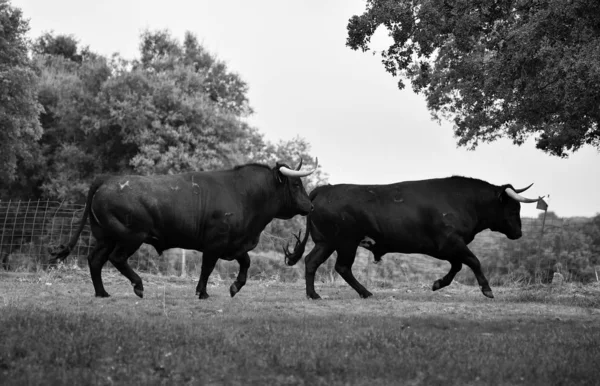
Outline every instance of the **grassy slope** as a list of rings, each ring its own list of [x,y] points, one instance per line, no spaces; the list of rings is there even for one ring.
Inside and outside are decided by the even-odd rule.
[[[327,299],[317,302],[305,300],[303,283],[284,284],[271,281],[252,281],[232,300],[228,294],[228,282],[214,281],[209,290],[212,299],[202,302],[194,297],[196,278],[182,279],[143,275],[147,295],[143,300],[136,297],[126,279],[113,271],[105,271],[105,285],[112,298],[93,299],[93,289],[87,271],[63,271],[46,274],[20,275],[0,275],[0,383],[5,384],[114,384],[366,384],[598,384],[600,377],[600,288],[567,286],[558,291],[543,287],[524,289],[495,287],[496,300],[485,299],[477,288],[455,284],[435,294],[429,290],[430,283],[407,283],[384,289],[370,288],[375,294],[374,299],[362,300],[344,283],[318,283],[318,290]]]

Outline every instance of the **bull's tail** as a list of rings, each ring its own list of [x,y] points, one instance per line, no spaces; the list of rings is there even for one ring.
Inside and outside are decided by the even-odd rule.
[[[104,181],[104,178],[98,176],[94,181],[90,187],[87,195],[85,208],[79,227],[66,246],[62,244],[54,249],[49,249],[50,256],[49,263],[50,266],[54,266],[60,261],[64,261],[68,256],[73,248],[76,244],[79,237],[85,226],[90,213],[93,196]]]
[[[286,265],[291,266],[295,265],[299,261],[303,255],[310,234],[311,228],[311,216],[310,214],[306,216],[306,228],[304,238],[300,241],[301,234],[301,230],[298,235],[293,235],[296,239],[296,244],[293,251],[289,253],[289,243],[283,250],[285,257],[285,261]],[[309,198],[312,202],[316,197],[319,192],[324,186],[319,186],[310,193]]]
[[[292,252],[289,251],[289,244],[285,247],[283,247],[283,251],[285,256],[285,261],[286,265],[291,266],[295,265],[300,259],[303,256],[310,232],[311,227],[310,214],[306,216],[306,228],[304,238],[300,240],[301,235],[301,231],[299,231],[298,235],[293,235],[296,239],[296,244]]]

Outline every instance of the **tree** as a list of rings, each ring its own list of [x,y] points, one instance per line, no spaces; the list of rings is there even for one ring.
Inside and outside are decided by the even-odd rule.
[[[92,54],[85,48],[81,50],[73,37],[61,35],[55,36],[48,33],[39,38],[34,46],[33,60],[40,75],[38,98],[44,109],[39,118],[45,132],[36,144],[38,154],[37,161],[32,167],[29,180],[36,188],[36,195],[50,198],[75,200],[87,190],[89,180],[99,173],[120,171],[119,167],[126,163],[120,157],[120,151],[107,155],[107,146],[112,143],[110,139],[102,136],[99,119],[103,113],[97,99],[102,87],[112,75],[112,69],[107,59],[101,56]],[[40,49],[42,38],[46,47],[63,47],[60,49]],[[64,42],[57,45],[52,42]]]
[[[46,32],[36,40],[33,46],[33,52],[40,55],[61,56],[72,61],[80,63],[82,62],[84,56],[89,53],[89,49],[87,48],[80,50],[78,46],[78,42],[72,35],[55,35],[51,32]]]
[[[424,94],[433,117],[452,120],[459,145],[475,148],[479,142],[490,142],[505,136],[520,146],[530,135],[536,137],[536,147],[550,154],[563,157],[587,143],[600,149],[600,30],[600,3],[596,0],[507,0],[485,1],[457,0],[369,0],[364,14],[349,19],[347,45],[353,49],[368,50],[370,39],[380,25],[386,27],[394,42],[381,55],[386,70],[395,76],[402,75],[410,80],[415,92]],[[402,89],[405,85],[401,79],[397,85]]]
[[[593,256],[591,263],[595,265],[600,265],[600,214],[596,214],[589,222],[585,224],[584,231],[589,238],[589,246]]]
[[[31,144],[41,137],[42,132],[38,117],[41,107],[37,100],[37,77],[32,69],[27,53],[27,43],[25,35],[28,30],[28,23],[23,17],[20,9],[12,7],[7,0],[0,0],[0,172],[1,190],[7,183],[14,182],[18,177],[16,172],[18,163],[33,163]]]
[[[205,50],[199,43],[196,37],[190,32],[185,33],[183,45],[171,36],[168,30],[162,30],[154,32],[146,31],[142,33],[140,46],[141,60],[134,66],[159,72],[173,70],[177,65],[188,67],[204,78],[203,89],[213,101],[222,109],[240,116],[246,116],[252,113],[247,97],[248,86],[237,74],[228,70],[227,66]]]
[[[258,135],[241,118],[250,111],[246,97],[247,87],[239,77],[203,49],[192,34],[187,34],[183,45],[171,37],[167,31],[144,32],[141,37],[141,61],[127,61],[116,55],[111,60],[79,47],[75,37],[47,33],[38,38],[34,46],[34,60],[39,71],[41,82],[39,99],[45,108],[41,118],[45,133],[37,144],[40,156],[30,179],[44,196],[75,201],[83,198],[90,180],[100,173],[122,173],[157,174],[229,167],[245,162],[246,158],[240,150],[252,136]]]
[[[141,35],[141,60],[127,61],[116,55],[109,59],[80,47],[75,37],[46,33],[35,41],[33,60],[39,74],[40,84],[38,96],[45,110],[39,116],[45,133],[33,146],[37,160],[18,174],[29,183],[19,190],[9,187],[22,196],[40,196],[71,201],[83,201],[91,180],[100,173],[168,174],[196,170],[210,170],[230,167],[247,162],[264,162],[273,165],[277,161],[298,162],[301,156],[309,166],[314,165],[307,143],[300,138],[274,145],[265,140],[258,130],[249,126],[243,118],[251,112],[247,97],[247,85],[221,62],[203,49],[193,35],[186,34],[183,44],[172,38],[168,31],[146,32]]]

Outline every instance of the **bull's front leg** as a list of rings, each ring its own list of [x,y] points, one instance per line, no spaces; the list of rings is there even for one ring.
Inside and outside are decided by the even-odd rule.
[[[489,298],[494,298],[494,296],[488,281],[482,271],[480,262],[476,256],[469,251],[469,254],[463,258],[463,263],[470,267],[474,274],[477,280],[483,295]]]
[[[251,261],[247,252],[235,258],[239,263],[240,269],[237,277],[230,287],[230,294],[233,298],[242,288],[245,284],[247,279],[247,272]]]
[[[214,268],[219,257],[204,253],[202,259],[201,271],[198,284],[196,290],[196,295],[201,299],[207,299],[209,296],[206,290],[208,279]]]
[[[456,274],[461,268],[463,264],[468,266],[473,272],[484,296],[490,298],[494,297],[488,281],[482,271],[480,262],[476,256],[472,253],[463,241],[457,238],[453,238],[447,243],[446,252],[443,257],[451,263],[451,268],[448,274],[443,278],[434,282],[433,289],[434,291],[444,287],[450,284]]]

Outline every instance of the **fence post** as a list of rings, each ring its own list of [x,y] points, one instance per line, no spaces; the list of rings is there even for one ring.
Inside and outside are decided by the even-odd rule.
[[[20,250],[22,254],[22,251],[23,241],[28,239],[26,235],[26,229],[27,217],[29,213],[30,203],[31,203],[31,199],[29,199],[25,212],[23,216],[23,227],[21,233],[21,241]],[[32,236],[31,238],[29,238],[30,242],[32,240]],[[32,234],[33,236],[33,231]]]
[[[186,271],[186,250],[182,248],[181,251],[181,277],[186,277],[187,272]]]
[[[20,208],[21,202],[21,200],[19,200],[17,204],[17,208],[15,212],[13,221],[12,232],[9,246],[12,250],[15,246],[14,241],[15,230],[17,226],[17,220]]]
[[[6,231],[6,226],[8,218],[8,213],[9,213],[12,200],[9,200],[7,205],[6,208],[5,216],[2,231],[2,233],[0,237],[0,247],[4,247],[4,235]]]
[[[6,252],[6,256],[2,256],[4,249],[4,235],[6,231],[6,223],[8,218],[8,214],[10,209],[11,200],[9,200],[7,205],[6,203],[6,209],[4,221],[0,234],[0,261],[5,269],[8,270],[9,266],[8,257],[9,259],[10,252],[10,248]],[[0,205],[0,208],[4,207],[4,205]],[[0,200],[0,204],[2,204],[1,202]]]
[[[33,247],[34,241],[34,234],[35,236],[37,214],[39,208],[40,202],[40,201],[38,198],[37,202],[33,218],[32,231],[31,244],[30,242],[29,254],[31,254],[31,248]],[[41,263],[41,259],[40,262],[45,269],[45,264]],[[40,235],[41,237],[41,233],[40,231]]]
[[[44,215],[42,220],[41,229],[41,235],[43,238],[43,236],[46,231],[46,215],[48,211],[49,201],[49,199],[46,199],[46,203],[44,211]],[[40,242],[39,253],[41,256],[42,252],[42,242]],[[50,235],[47,242],[50,242],[51,240],[51,235]]]
[[[548,205],[541,197],[538,201],[536,208],[544,211],[544,215],[543,217],[541,230],[538,243],[537,252],[537,259],[535,273],[536,280],[537,284],[541,284],[541,246],[543,237]]]

